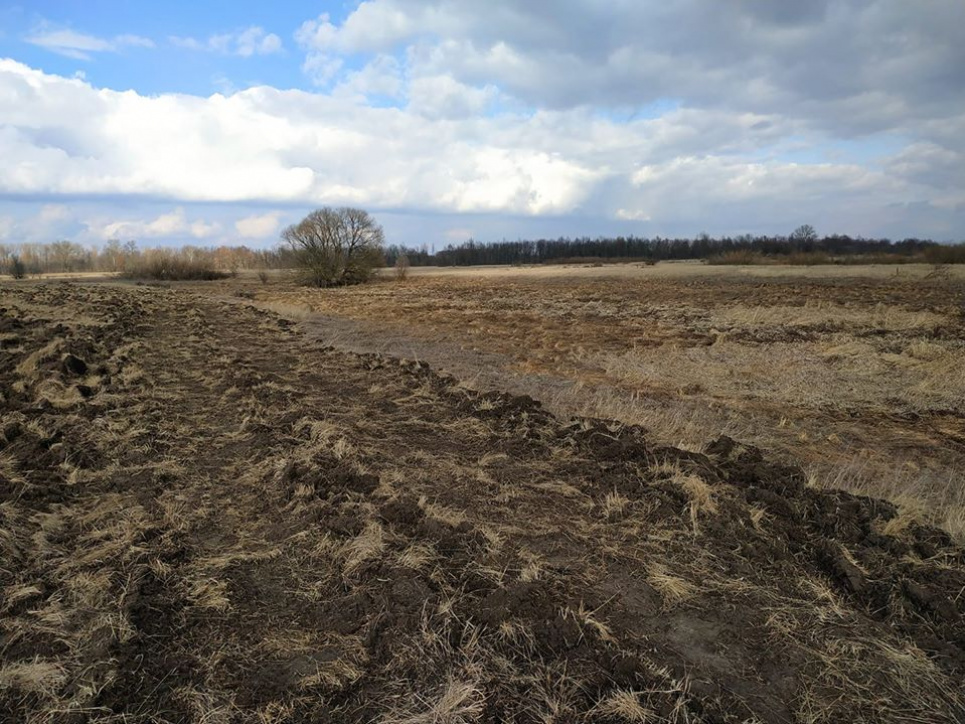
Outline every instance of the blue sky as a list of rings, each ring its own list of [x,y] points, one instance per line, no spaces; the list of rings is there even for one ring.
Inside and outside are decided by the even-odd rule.
[[[93,2],[0,3],[0,244],[68,238],[96,246],[114,235],[153,244],[277,244],[279,230],[319,205],[348,204],[368,208],[385,225],[389,242],[440,246],[472,236],[478,239],[629,233],[645,235],[785,233],[805,222],[824,232],[965,239],[965,3],[948,0],[913,5],[897,0],[819,0],[790,4],[757,0],[609,3],[580,0],[472,3],[455,0],[370,0],[361,3]]]
[[[0,39],[0,52],[49,73],[70,76],[80,70],[93,85],[117,89],[133,89],[146,94],[181,93],[206,95],[224,91],[226,82],[236,87],[265,84],[283,88],[311,87],[310,83],[300,69],[301,59],[291,38],[291,31],[307,19],[326,11],[336,17],[346,13],[344,4],[236,2],[109,2],[94,0],[87,2],[36,2],[4,6],[0,13],[4,35]],[[231,52],[187,51],[172,38],[194,38],[202,42],[214,36],[241,32],[256,26],[282,39],[280,51],[243,57]],[[105,40],[130,34],[153,42],[153,47],[131,45],[109,53],[88,53],[90,59],[80,60],[29,41],[64,29]]]

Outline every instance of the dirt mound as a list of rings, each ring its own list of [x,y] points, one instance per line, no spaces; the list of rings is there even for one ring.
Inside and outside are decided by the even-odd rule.
[[[420,363],[320,349],[270,313],[169,287],[23,285],[0,288],[0,720],[14,722],[387,722],[956,722],[965,720],[965,549],[888,502],[811,488],[800,469],[770,461],[766,453],[722,436],[700,452],[651,444],[645,430],[600,420],[559,421],[529,398],[470,392]]]

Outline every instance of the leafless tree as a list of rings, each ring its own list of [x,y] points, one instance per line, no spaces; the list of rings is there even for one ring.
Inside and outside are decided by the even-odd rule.
[[[73,264],[83,253],[83,249],[77,245],[67,240],[62,240],[51,243],[50,247],[50,253],[56,265],[60,271],[66,272],[71,271]]]
[[[286,228],[281,237],[291,247],[301,283],[322,287],[359,283],[369,280],[383,261],[382,249],[384,242],[384,231],[366,211],[349,207],[335,208],[325,207],[312,212],[301,221]]]
[[[808,223],[800,226],[792,232],[790,238],[795,241],[811,243],[817,240],[818,236],[814,227]]]

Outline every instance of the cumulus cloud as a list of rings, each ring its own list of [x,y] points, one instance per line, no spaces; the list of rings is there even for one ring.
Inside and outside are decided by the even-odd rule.
[[[151,239],[164,238],[174,238],[188,236],[198,240],[208,239],[220,233],[222,228],[220,224],[199,219],[189,220],[183,208],[177,208],[153,219],[147,220],[134,219],[120,220],[89,220],[85,222],[90,233],[96,238],[104,239],[119,238]]]
[[[818,128],[852,136],[961,112],[965,80],[965,8],[959,0],[934,0],[925,6],[892,0],[816,0],[804,3],[774,3],[761,0],[696,0],[684,3],[600,3],[593,0],[568,0],[552,5],[499,0],[483,4],[444,0],[367,0],[337,25],[326,15],[306,22],[298,32],[299,43],[309,53],[335,59],[344,54],[405,53],[409,75],[448,75],[460,83],[475,87],[494,86],[518,101],[534,107],[562,109],[581,106],[640,107],[663,98],[674,98],[689,106],[754,112],[791,114]]]
[[[404,84],[401,65],[394,56],[378,55],[360,69],[349,72],[333,91],[337,95],[352,97],[362,100],[381,97],[395,99],[400,97],[403,91]],[[321,74],[329,80],[334,74],[330,72]],[[333,68],[335,73],[339,66]],[[327,83],[323,79],[320,84]]]
[[[118,35],[111,38],[101,38],[67,28],[55,29],[45,23],[24,39],[30,43],[67,57],[80,60],[91,60],[91,53],[110,52],[117,52],[126,47],[154,48],[154,42],[147,38],[129,34]]]
[[[73,230],[74,222],[73,215],[67,205],[56,203],[47,203],[41,205],[36,212],[23,217],[10,214],[0,214],[0,242],[24,242],[51,241],[66,235],[65,232]]]
[[[468,86],[459,82],[447,75],[420,76],[412,80],[408,90],[409,108],[414,111],[430,117],[445,118],[456,118],[474,116],[483,113],[490,104],[494,102],[498,94],[497,89],[492,85],[481,88]]]
[[[235,229],[240,236],[246,239],[264,239],[276,236],[278,230],[280,225],[280,212],[272,212],[264,214],[247,216],[236,221],[234,225]]]
[[[581,199],[599,172],[577,157],[568,157],[550,148],[529,148],[525,138],[538,132],[515,118],[457,125],[390,108],[360,107],[349,99],[259,87],[230,95],[205,98],[180,95],[143,96],[94,88],[80,80],[46,74],[11,61],[0,61],[0,85],[5,123],[0,129],[0,151],[7,172],[0,178],[0,191],[9,193],[130,194],[199,201],[281,200],[314,203],[362,203],[386,207],[502,211],[520,213],[567,212]]]
[[[295,33],[296,43],[307,53],[302,69],[316,85],[325,86],[333,79],[343,66],[343,62],[339,55],[339,50],[335,48],[333,43],[337,30],[327,13],[321,15],[316,19],[305,21]]]
[[[228,33],[214,34],[205,39],[201,40],[191,37],[170,36],[169,40],[172,44],[186,49],[247,57],[277,53],[283,51],[283,44],[281,38],[273,33],[268,33],[262,28],[258,26],[252,26],[245,29]]]
[[[314,92],[257,87],[210,96],[122,93],[0,59],[0,194],[33,198],[122,197],[161,199],[176,211],[124,221],[141,236],[188,235],[211,239],[229,229],[243,238],[266,239],[277,233],[283,215],[263,209],[348,203],[378,210],[474,216],[473,221],[440,221],[438,237],[469,224],[484,237],[488,219],[570,219],[582,230],[586,219],[625,224],[641,233],[791,229],[806,221],[826,230],[871,234],[933,233],[945,237],[965,233],[965,51],[961,0],[933,0],[926,7],[889,0],[816,0],[806,3],[700,0],[671,4],[562,0],[552,5],[497,0],[483,5],[452,0],[365,0],[337,22],[325,14],[304,22],[294,33],[304,72],[317,87]],[[201,50],[250,56],[282,49],[278,37],[256,27],[234,33],[174,42]],[[181,206],[200,202],[255,204],[232,218],[188,219]],[[554,234],[570,233],[562,220]],[[100,232],[116,219],[100,219]]]

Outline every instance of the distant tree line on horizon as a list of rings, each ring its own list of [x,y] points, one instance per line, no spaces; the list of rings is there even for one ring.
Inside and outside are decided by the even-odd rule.
[[[800,263],[844,263],[858,261],[896,263],[919,261],[929,263],[965,263],[965,244],[943,244],[925,239],[911,238],[895,241],[836,234],[820,237],[807,225],[786,236],[748,235],[714,238],[702,233],[694,238],[677,238],[624,236],[591,238],[587,237],[507,241],[484,243],[471,239],[459,245],[452,244],[433,254],[425,245],[420,248],[392,245],[383,248],[385,266],[394,267],[402,256],[404,266],[536,265],[541,264],[635,261],[650,263],[672,260],[707,260],[712,263],[754,263],[761,261]],[[297,252],[285,244],[269,249],[253,249],[245,246],[141,248],[133,241],[111,240],[101,247],[90,247],[66,240],[49,243],[0,244],[0,273],[26,275],[69,272],[129,272],[133,267],[158,261],[155,257],[175,255],[181,262],[229,273],[245,270],[286,269],[297,267]]]
[[[745,235],[715,238],[702,234],[694,238],[677,238],[622,236],[592,238],[588,237],[506,241],[483,243],[472,240],[431,253],[424,247],[389,246],[386,250],[386,264],[391,267],[399,256],[405,255],[412,266],[524,265],[584,261],[635,261],[654,262],[670,260],[712,260],[739,252],[777,258],[799,255],[823,255],[830,258],[889,256],[939,263],[965,262],[965,245],[941,244],[928,239],[909,238],[898,241],[887,239],[871,239],[836,234],[818,238],[811,227],[802,227],[789,236]]]
[[[244,246],[199,247],[191,245],[174,248],[139,248],[134,240],[123,242],[112,238],[102,247],[89,247],[67,240],[61,240],[49,243],[0,244],[0,271],[9,269],[16,263],[25,276],[47,273],[98,272],[126,273],[136,265],[152,261],[152,257],[176,255],[186,262],[230,273],[242,270],[288,268],[292,266],[291,250],[284,247],[269,249],[254,249]]]

